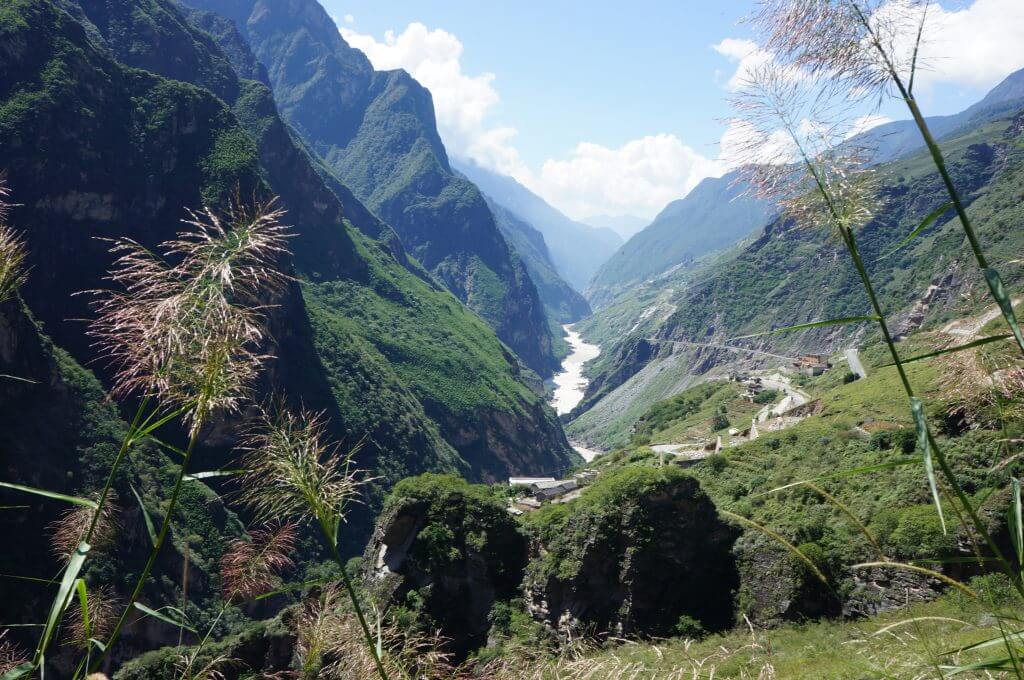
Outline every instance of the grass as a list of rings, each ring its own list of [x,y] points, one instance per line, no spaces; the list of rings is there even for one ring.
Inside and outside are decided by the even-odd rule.
[[[977,660],[977,654],[943,655],[947,652],[999,635],[991,606],[955,596],[947,596],[937,600],[859,621],[821,621],[785,625],[774,630],[752,632],[743,628],[697,641],[677,639],[647,643],[627,643],[609,650],[585,655],[585,664],[593,668],[605,665],[605,671],[587,677],[617,678],[624,677],[662,678],[781,678],[796,680],[867,678],[919,678],[940,676],[932,664],[938,659],[961,662]],[[966,674],[966,678],[992,677],[982,674]],[[585,677],[581,674],[556,676],[562,678]],[[915,619],[914,623],[898,624]]]

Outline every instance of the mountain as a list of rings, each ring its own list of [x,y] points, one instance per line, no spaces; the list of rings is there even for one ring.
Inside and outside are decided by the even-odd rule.
[[[610,306],[615,318],[608,317],[602,308],[583,329],[585,337],[596,331],[606,340],[588,392],[568,430],[573,439],[591,446],[614,446],[628,439],[630,426],[647,407],[709,376],[779,360],[763,355],[738,353],[722,346],[730,339],[806,322],[864,315],[870,312],[857,274],[841,245],[824,230],[798,229],[785,219],[775,219],[752,240],[705,264],[682,284],[648,297],[628,310]],[[878,166],[884,210],[857,232],[858,244],[880,298],[886,301],[894,332],[902,335],[938,322],[946,316],[970,313],[987,297],[957,220],[948,212],[893,256],[882,258],[921,223],[924,217],[949,200],[929,155],[924,151]],[[1018,257],[1024,246],[1024,232],[1018,226],[1024,216],[1018,196],[1024,180],[1024,104],[1015,109],[987,117],[942,140],[948,168],[964,199],[990,263],[1000,271],[1009,290],[1019,290],[1024,280]],[[739,344],[783,356],[795,356],[803,352],[832,353],[861,342],[874,328],[861,323],[769,336]]]
[[[2,25],[4,50],[0,51],[0,156],[19,204],[10,217],[27,239],[33,273],[23,290],[24,301],[55,344],[105,377],[80,319],[91,317],[86,297],[73,294],[100,286],[112,259],[100,238],[129,236],[150,247],[175,236],[186,208],[222,203],[227,195],[279,194],[294,230],[294,267],[299,280],[274,307],[272,361],[260,390],[284,392],[295,401],[326,412],[338,441],[366,440],[359,463],[380,476],[382,486],[425,469],[451,471],[491,480],[516,472],[541,471],[564,465],[572,457],[558,422],[540,395],[539,384],[477,315],[467,309],[407,255],[392,228],[377,219],[335,179],[325,183],[323,167],[299,146],[278,114],[271,92],[259,82],[239,79],[213,37],[193,27],[172,1],[84,0],[73,6],[77,21],[49,1],[25,0],[13,8],[17,20]],[[358,541],[358,523],[350,538]]]
[[[610,229],[596,228],[570,219],[512,178],[485,169],[471,161],[455,160],[456,167],[496,202],[533,226],[543,234],[559,274],[578,291],[584,291],[591,277],[598,268],[622,243],[622,239]]]
[[[552,260],[543,234],[511,211],[494,202],[486,193],[485,198],[495,217],[497,225],[506,239],[522,260],[535,284],[548,315],[552,320],[561,324],[573,323],[588,316],[591,311],[589,304],[584,297],[560,277]]]
[[[595,306],[606,304],[621,291],[676,267],[689,265],[698,257],[732,245],[766,223],[772,210],[763,202],[745,195],[746,187],[738,181],[738,172],[734,171],[720,178],[706,178],[684,198],[669,203],[651,224],[635,235],[604,263],[595,275],[587,292],[588,297]]]
[[[611,229],[617,233],[624,239],[628,239],[641,230],[650,223],[650,220],[633,215],[611,215],[603,214],[586,218],[586,222],[594,227]]]
[[[962,112],[953,115],[928,117],[926,121],[935,138],[940,139],[967,126],[976,125],[1004,114],[1020,106],[1024,99],[1024,68],[1011,74],[987,94],[983,99]],[[882,124],[852,138],[851,143],[871,150],[873,162],[882,163],[897,159],[922,148],[924,144],[917,126],[910,119]]]
[[[591,309],[587,300],[560,276],[552,259],[546,242],[542,233],[518,215],[499,204],[484,192],[484,197],[503,236],[523,263],[535,285],[552,326],[552,335],[560,340],[563,333],[561,325],[575,322],[590,315]],[[466,178],[460,171],[456,170],[460,177]]]
[[[483,317],[528,366],[545,378],[558,367],[547,319],[534,284],[503,238],[478,188],[453,173],[437,130],[431,94],[403,70],[376,72],[364,54],[346,44],[333,21],[316,0],[190,0],[184,4],[200,10],[212,11],[233,20],[266,70],[283,118],[296,130],[305,143],[361,202],[397,231],[409,253],[447,286],[458,298]]]

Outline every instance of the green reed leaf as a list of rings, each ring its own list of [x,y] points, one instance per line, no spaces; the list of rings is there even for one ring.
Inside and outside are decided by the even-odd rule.
[[[779,534],[766,527],[740,515],[725,510],[719,509],[721,514],[740,523],[755,529],[777,542],[802,561],[823,584],[830,587],[827,579],[814,562],[795,546]]]
[[[133,606],[148,616],[152,617],[174,626],[182,628],[196,634],[196,630],[185,622],[186,618],[182,611],[174,607],[165,607],[161,608],[172,612],[178,614],[180,618],[176,620],[158,610],[155,610],[139,602],[135,602]]]
[[[923,402],[914,396],[911,400],[911,410],[917,432],[918,446],[922,450],[924,464],[932,496],[937,510],[944,535],[948,533],[941,504],[933,462],[931,445],[926,418],[924,414]]]
[[[5,673],[0,679],[1,680],[16,680],[20,678],[27,677],[31,672],[35,670],[35,665],[31,662],[25,662]]]
[[[75,586],[79,574],[84,564],[90,548],[89,544],[83,542],[79,544],[66,566],[63,577],[56,596],[51,607],[36,654],[35,662],[40,662],[59,623],[69,603],[71,591]]]
[[[923,231],[936,221],[941,216],[954,207],[953,202],[947,202],[925,217],[921,224],[902,240],[892,249],[885,254],[879,257],[876,261],[880,261],[888,258],[897,252],[908,244]]]
[[[88,499],[62,494],[42,489],[4,482],[0,482],[0,487],[19,491],[62,501],[95,509],[98,507],[96,502]]]
[[[940,580],[949,585],[958,589],[973,598],[977,598],[977,593],[965,584],[940,572],[917,565],[913,564],[891,561],[877,561],[854,564],[849,568],[854,569],[879,568],[890,568],[916,572]]]
[[[91,623],[89,618],[88,597],[88,592],[84,579],[78,578],[75,583],[75,587],[77,592],[82,620],[83,630],[87,639],[91,636]]]
[[[1010,328],[1016,340],[1019,347],[1024,351],[1024,338],[1017,320],[1010,297],[1006,291],[1000,276],[997,271],[992,267],[986,267],[983,272],[993,297],[997,301],[1003,316]]]
[[[221,470],[205,471],[188,474],[183,478],[187,481],[199,481],[214,478],[234,476],[245,473],[245,470],[239,469],[233,469],[229,470]]]
[[[904,365],[915,362],[939,356],[973,349],[978,347],[1013,338],[1013,334],[1000,334],[1002,335],[989,336],[964,344],[911,357],[906,359],[901,359],[900,363]],[[881,368],[896,366],[894,362],[890,362],[879,367]]]
[[[852,476],[856,476],[903,466],[915,464],[918,462],[918,458],[903,458],[879,464],[855,468],[807,479],[797,481],[780,486],[767,491],[751,495],[753,497],[768,495],[781,491],[814,482]]]
[[[155,547],[157,543],[157,535],[153,521],[142,499],[133,485],[129,484],[129,488],[137,501],[142,513],[148,534],[151,541],[151,545]]]
[[[1024,522],[1022,518],[1021,485],[1019,478],[1012,477],[1011,482],[1012,498],[1009,510],[1008,525],[1020,572],[1024,575]]]

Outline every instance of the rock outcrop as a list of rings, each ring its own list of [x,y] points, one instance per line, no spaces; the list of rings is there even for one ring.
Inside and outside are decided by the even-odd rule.
[[[437,630],[450,641],[450,650],[460,659],[485,644],[490,626],[488,616],[495,601],[514,597],[521,581],[527,557],[527,543],[505,506],[484,487],[471,485],[455,477],[429,474],[399,482],[389,499],[364,556],[364,580],[380,604],[385,606],[398,605],[412,609],[422,626],[429,631]]]
[[[738,581],[730,550],[737,532],[719,519],[714,506],[694,479],[675,468],[627,468],[606,474],[564,513],[554,514],[534,535],[533,555],[525,585],[528,604],[533,615],[565,636],[587,634],[623,636],[670,635],[698,623],[706,630],[723,629],[732,623],[732,593]]]

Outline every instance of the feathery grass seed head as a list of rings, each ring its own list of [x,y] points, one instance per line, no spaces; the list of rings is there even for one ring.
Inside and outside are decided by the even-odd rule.
[[[280,573],[294,564],[290,556],[295,546],[296,532],[293,524],[271,525],[250,531],[248,539],[236,539],[231,541],[221,560],[222,593],[226,602],[237,596],[246,600],[268,593],[279,583]]]
[[[846,102],[819,87],[804,73],[792,66],[770,62],[753,67],[732,101],[738,117],[732,122],[735,133],[731,152],[742,168],[741,176],[749,185],[751,194],[777,204],[784,215],[803,227],[827,226],[840,234],[861,227],[876,215],[880,207],[876,174],[866,163],[871,151],[848,142],[856,123],[846,115]]]
[[[8,630],[0,631],[0,675],[5,674],[30,660],[28,654],[14,643],[5,639],[8,632]]]
[[[303,410],[297,414],[287,410],[272,411],[263,409],[257,421],[242,441],[242,466],[246,471],[241,478],[241,501],[264,520],[301,521],[313,519],[335,532],[345,517],[349,503],[356,499],[360,487],[365,481],[350,463],[354,450],[346,455],[339,454],[336,446],[327,443],[325,417]]]
[[[26,278],[25,263],[27,252],[24,242],[5,222],[11,206],[6,200],[9,194],[5,181],[0,176],[0,304],[10,298],[24,282]]]
[[[86,535],[96,511],[93,507],[75,506],[63,512],[60,518],[49,525],[51,550],[56,557],[62,561],[68,561]],[[100,552],[110,547],[116,539],[119,529],[119,520],[120,510],[117,504],[117,495],[112,489],[102,508],[90,541],[91,552]]]
[[[192,406],[188,418],[193,427],[212,412],[234,410],[247,393],[266,357],[257,351],[265,336],[263,299],[282,290],[288,278],[279,270],[289,236],[279,222],[283,214],[272,202],[247,209],[232,207],[223,217],[208,209],[191,215],[184,223],[191,228],[163,245],[161,257],[128,238],[114,241],[111,251],[117,256],[110,278],[119,290],[98,291],[95,307],[98,316],[89,331],[115,370],[114,393],[120,396],[136,393],[159,398],[165,406]]]
[[[97,588],[89,588],[87,596],[87,611],[83,613],[79,598],[73,596],[71,610],[66,628],[68,641],[77,648],[83,650],[88,648],[91,639],[106,640],[113,629],[120,611],[120,606],[110,587],[106,586],[101,586]]]

